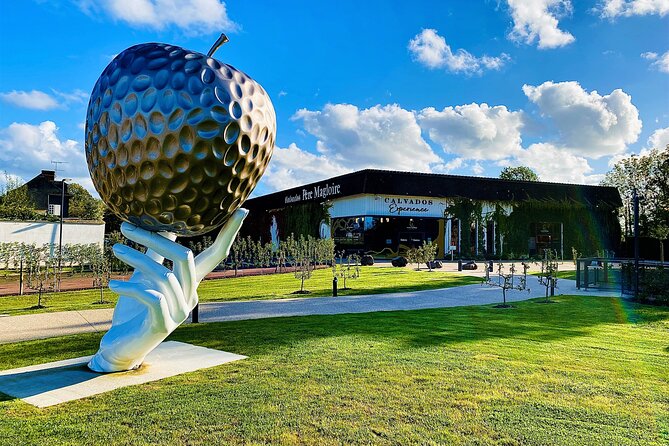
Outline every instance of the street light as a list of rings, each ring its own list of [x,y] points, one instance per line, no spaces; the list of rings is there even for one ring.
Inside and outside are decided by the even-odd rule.
[[[636,186],[633,190],[633,202],[634,224],[634,292],[635,298],[638,298],[639,290],[639,201],[644,199],[639,195]]]
[[[59,245],[58,268],[58,289],[60,292],[61,261],[62,263],[62,249],[63,227],[64,201],[65,193],[65,189],[66,181],[71,181],[71,178],[63,178],[61,181],[62,185],[61,192],[60,220],[59,237]]]

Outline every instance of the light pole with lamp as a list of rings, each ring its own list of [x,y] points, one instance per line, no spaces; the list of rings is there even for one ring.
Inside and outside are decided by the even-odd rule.
[[[59,236],[59,244],[58,267],[58,291],[60,291],[61,263],[62,265],[62,250],[63,228],[64,202],[66,181],[71,181],[71,178],[63,178],[61,181],[62,186],[61,191],[60,221]]]

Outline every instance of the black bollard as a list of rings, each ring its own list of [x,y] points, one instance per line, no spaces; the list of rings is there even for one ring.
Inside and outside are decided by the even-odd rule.
[[[462,271],[462,261],[460,258],[458,261],[458,271]]]
[[[339,278],[335,277],[333,279],[332,293],[333,297],[337,297],[337,289],[338,279]]]
[[[192,313],[192,323],[199,323],[199,303],[193,308]]]

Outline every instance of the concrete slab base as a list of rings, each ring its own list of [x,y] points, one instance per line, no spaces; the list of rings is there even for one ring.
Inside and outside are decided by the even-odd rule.
[[[35,406],[42,408],[110,391],[118,388],[145,383],[246,358],[244,356],[174,341],[163,343],[147,356],[143,365],[137,370],[107,374],[100,374],[89,370],[86,365],[92,356],[83,357],[9,370],[0,371],[0,392],[22,400]]]

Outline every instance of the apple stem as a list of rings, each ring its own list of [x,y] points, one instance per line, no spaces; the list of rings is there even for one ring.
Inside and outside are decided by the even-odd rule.
[[[223,32],[211,48],[207,54],[207,57],[212,57],[213,54],[224,44],[230,40],[228,38]]]

